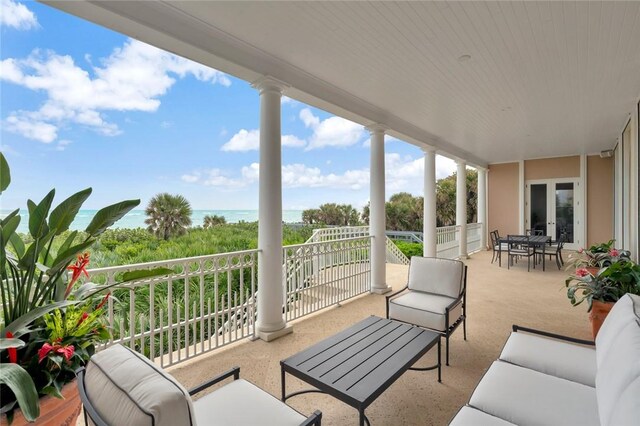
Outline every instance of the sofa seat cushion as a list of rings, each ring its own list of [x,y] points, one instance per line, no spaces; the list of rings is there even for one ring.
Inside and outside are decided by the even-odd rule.
[[[509,426],[514,424],[469,406],[464,406],[457,414],[448,426]]]
[[[469,405],[499,418],[521,426],[536,425],[578,425],[582,426],[599,425],[599,421],[595,388],[501,361],[495,361],[479,383],[471,397]]]
[[[446,327],[445,310],[455,299],[451,297],[416,291],[410,291],[402,295],[391,300],[389,304],[389,318],[439,331],[444,333]],[[450,323],[455,322],[462,314],[462,305],[460,301],[450,312],[449,317]]]
[[[531,369],[547,374],[583,384],[588,386],[595,387],[596,367],[596,349],[520,332],[513,332],[510,336],[505,345],[500,356],[500,360]]]
[[[246,380],[240,379],[227,384],[211,393],[204,396],[194,402],[195,416],[198,423],[212,426],[259,425],[300,425],[306,418],[295,410],[261,389]]]
[[[195,425],[195,417],[191,400],[186,390],[173,378],[141,355],[121,345],[116,345],[95,354],[87,366],[84,380],[87,396],[100,416],[110,425],[155,426]]]

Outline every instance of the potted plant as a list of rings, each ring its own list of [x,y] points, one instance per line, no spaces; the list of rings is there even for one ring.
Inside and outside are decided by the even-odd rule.
[[[574,254],[569,255],[568,264],[567,269],[573,269],[586,268],[590,273],[594,275],[603,267],[611,265],[613,263],[626,260],[630,260],[630,252],[625,250],[620,250],[613,247],[614,239],[607,242],[593,245],[586,249],[581,248]]]
[[[71,196],[52,209],[55,189],[48,193],[40,203],[27,202],[29,214],[29,242],[25,243],[16,231],[21,221],[19,210],[13,211],[0,221],[0,293],[2,309],[0,320],[0,419],[2,423],[34,422],[49,425],[74,424],[81,407],[75,384],[75,369],[84,365],[94,352],[97,344],[110,338],[103,317],[104,306],[108,296],[98,296],[110,287],[127,282],[169,273],[166,268],[124,273],[119,282],[108,286],[100,286],[91,282],[79,283],[89,261],[87,250],[103,232],[139,204],[139,200],[124,201],[99,210],[83,233],[68,230],[80,208],[92,191],[88,188]],[[0,153],[0,194],[7,188],[11,180],[9,168],[4,156]]]
[[[640,266],[631,260],[621,259],[599,270],[595,274],[584,268],[578,268],[566,281],[567,295],[573,306],[577,306],[586,300],[588,304],[588,309],[594,340],[606,317],[613,306],[626,293],[640,294]]]

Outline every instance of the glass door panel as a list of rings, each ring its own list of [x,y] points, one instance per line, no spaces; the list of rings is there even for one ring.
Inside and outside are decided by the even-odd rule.
[[[537,233],[533,231],[542,231],[543,235],[547,235],[547,191],[547,184],[531,184],[530,189],[530,228],[533,234]]]
[[[567,182],[563,183],[555,183],[555,218],[552,222],[555,226],[554,239],[559,240],[563,238],[566,243],[573,243],[575,240],[575,232],[574,225],[575,221],[574,212],[574,182]]]

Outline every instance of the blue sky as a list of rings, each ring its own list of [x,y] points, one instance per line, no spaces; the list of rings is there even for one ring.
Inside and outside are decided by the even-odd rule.
[[[12,185],[2,197],[2,209],[25,207],[27,198],[40,199],[52,187],[57,188],[58,199],[90,185],[94,191],[85,208],[97,208],[122,199],[141,198],[143,205],[157,192],[179,193],[187,197],[195,209],[256,209],[258,202],[257,182],[259,95],[247,82],[176,56],[38,3],[1,0],[0,98],[1,144],[12,170]],[[369,136],[361,126],[285,97],[282,108],[283,156],[283,207],[288,210],[315,207],[325,202],[350,203],[359,209],[367,203],[369,188]],[[389,137],[386,144],[387,196],[400,191],[421,195],[423,174],[422,153],[417,147]],[[456,168],[451,160],[437,157],[438,178],[446,176]]]

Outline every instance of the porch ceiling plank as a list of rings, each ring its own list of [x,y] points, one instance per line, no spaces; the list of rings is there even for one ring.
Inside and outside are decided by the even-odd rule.
[[[78,2],[45,0],[44,3],[249,81],[267,73],[293,86],[287,95],[364,125],[378,121],[391,129],[389,133],[419,146],[427,145],[475,165],[534,158],[593,153],[612,148],[628,114],[640,93],[640,2],[186,2],[88,1]],[[459,57],[470,54],[471,59],[460,61]]]

